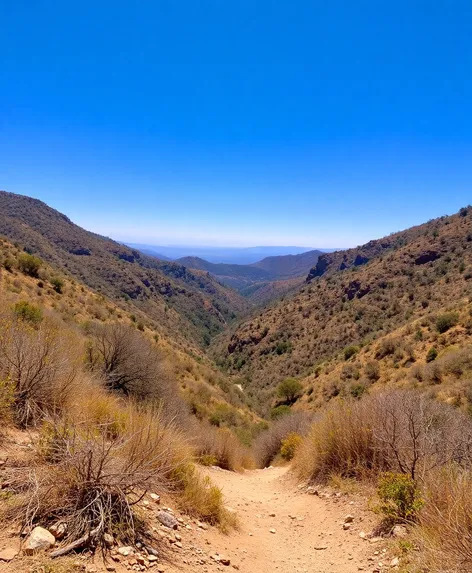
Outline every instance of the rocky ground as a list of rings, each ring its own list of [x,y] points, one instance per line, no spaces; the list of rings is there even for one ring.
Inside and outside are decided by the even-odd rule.
[[[143,502],[143,507],[156,540],[155,547],[142,545],[136,548],[114,546],[110,538],[111,554],[106,562],[99,556],[75,555],[52,560],[47,556],[50,550],[51,535],[44,531],[44,550],[29,556],[24,551],[36,540],[24,539],[21,553],[17,531],[8,528],[0,538],[0,570],[10,573],[60,573],[71,571],[84,571],[88,573],[138,571],[154,570],[160,573],[229,571],[233,569],[248,573],[275,571],[283,573],[351,573],[362,571],[371,573],[399,569],[398,543],[371,536],[379,518],[367,509],[367,499],[359,494],[350,494],[328,489],[319,490],[298,486],[290,475],[288,468],[273,468],[236,473],[214,468],[207,470],[211,477],[223,490],[227,504],[238,516],[240,529],[227,535],[212,527],[179,513],[170,507],[155,494],[149,494]],[[35,535],[41,537],[41,531],[36,531]]]

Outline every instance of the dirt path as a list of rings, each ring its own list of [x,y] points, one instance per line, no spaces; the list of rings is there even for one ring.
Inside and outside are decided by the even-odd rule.
[[[155,571],[159,573],[207,573],[236,570],[247,573],[352,573],[360,571],[381,573],[395,566],[391,561],[395,556],[379,541],[375,543],[360,536],[361,532],[370,533],[377,520],[375,515],[367,510],[367,500],[360,495],[344,494],[330,490],[323,490],[316,494],[298,486],[286,467],[236,473],[215,469],[206,470],[212,479],[223,491],[227,506],[237,512],[240,525],[239,530],[224,536],[219,530],[172,511],[181,524],[176,532],[162,526],[156,518],[158,511],[166,509],[165,504],[157,505],[151,501],[145,501],[153,531],[162,539],[159,559],[151,563],[151,558],[132,551],[126,555],[115,549],[111,555],[111,562],[104,563],[97,554],[93,559],[84,554],[52,562],[43,553],[31,558],[19,555],[8,564],[0,562],[0,571],[11,573],[28,573],[39,571],[101,573],[107,571],[122,573],[129,571]],[[5,531],[0,537],[0,550],[20,545],[13,532]]]
[[[241,527],[239,531],[225,537],[213,529],[199,532],[198,538],[210,560],[203,563],[188,558],[181,564],[186,571],[211,570],[216,567],[220,570],[228,570],[228,566],[223,565],[212,557],[219,555],[228,560],[233,567],[247,573],[264,573],[275,570],[284,573],[351,573],[359,571],[374,571],[387,568],[392,558],[381,546],[362,539],[359,535],[361,531],[370,532],[374,524],[374,516],[366,510],[366,500],[359,496],[322,492],[318,495],[309,494],[304,490],[300,489],[290,476],[287,468],[272,468],[264,470],[257,470],[240,474],[218,470],[210,470],[211,477],[223,490],[228,506],[237,511]],[[347,515],[354,517],[349,527],[344,525]],[[197,569],[196,565],[204,565],[203,569]]]

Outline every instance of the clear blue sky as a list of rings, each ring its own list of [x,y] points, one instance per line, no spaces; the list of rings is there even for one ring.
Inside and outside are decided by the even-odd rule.
[[[317,247],[354,245],[458,209],[472,200],[472,0],[112,0],[0,0],[0,188],[41,198],[87,228],[121,239],[155,243],[182,243],[226,245],[295,244]]]

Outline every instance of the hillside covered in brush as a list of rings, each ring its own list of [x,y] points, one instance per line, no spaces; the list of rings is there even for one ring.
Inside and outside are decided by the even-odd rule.
[[[245,378],[246,388],[255,393],[272,394],[278,382],[289,376],[304,377],[312,373],[325,360],[342,352],[348,346],[363,346],[425,316],[439,312],[472,295],[472,209],[465,208],[455,215],[441,218],[353,249],[321,255],[301,289],[270,308],[253,315],[232,331],[219,337],[213,350],[223,366]]]
[[[248,304],[240,295],[222,285],[205,272],[193,271],[178,263],[164,261],[148,256],[105,237],[89,232],[71,222],[67,217],[38,200],[23,196],[0,191],[0,234],[18,244],[28,252],[36,255],[95,290],[115,300],[129,303],[129,308],[141,309],[156,329],[179,340],[198,345],[208,344],[212,336],[223,330],[228,323],[247,310]]]

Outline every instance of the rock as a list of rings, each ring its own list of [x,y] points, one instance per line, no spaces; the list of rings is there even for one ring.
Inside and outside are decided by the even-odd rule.
[[[23,550],[26,555],[31,555],[38,551],[41,551],[49,549],[54,546],[55,542],[55,537],[47,530],[41,527],[37,526],[33,530],[26,540],[24,545]]]
[[[8,562],[12,560],[17,556],[18,552],[18,550],[12,547],[8,547],[0,551],[0,561],[4,561]]]
[[[115,539],[114,538],[111,534],[107,533],[105,533],[103,539],[105,544],[107,548],[111,548],[113,547],[115,543]]]
[[[353,522],[354,521],[354,517],[351,515],[347,515],[344,520],[344,523],[348,524]]]
[[[54,536],[56,540],[61,540],[65,535],[67,531],[67,527],[66,523],[62,522],[58,522],[49,528],[49,532]]]
[[[328,546],[326,545],[318,545],[313,548],[318,551],[329,549],[328,548]]]
[[[390,567],[395,567],[399,566],[400,561],[398,557],[396,557],[392,559],[390,563]]]
[[[270,533],[272,534],[276,534],[276,530],[272,528],[271,530],[270,528]]]
[[[359,534],[359,537],[362,539],[366,539],[367,536],[365,532],[363,531],[362,530]]]
[[[230,559],[224,556],[220,556],[219,561],[222,565],[227,566],[229,566],[231,562],[230,563]]]
[[[181,542],[177,541],[175,544],[175,546],[181,549],[182,547],[183,549],[183,546]]]
[[[160,504],[160,496],[158,494],[152,493],[151,492],[150,497],[155,503]]]
[[[123,546],[119,548],[118,549],[118,553],[121,555],[126,557],[127,556],[134,554],[134,548],[130,546]]]
[[[208,530],[208,525],[202,522],[198,521],[197,522],[197,526],[202,529],[204,530]]]
[[[397,525],[393,527],[392,532],[392,536],[395,537],[399,538],[403,538],[407,536],[407,530],[405,526],[401,525]]]
[[[157,519],[158,519],[160,523],[169,528],[174,530],[178,528],[178,521],[175,519],[176,518],[165,511],[159,511],[157,515]]]
[[[347,530],[346,531],[351,529],[351,524],[349,523],[344,523],[343,526],[343,530]]]
[[[271,513],[270,512],[269,517],[274,517],[277,515],[275,513]]]
[[[156,555],[150,554],[148,557],[148,561],[150,562],[154,562],[158,561],[158,557]]]

